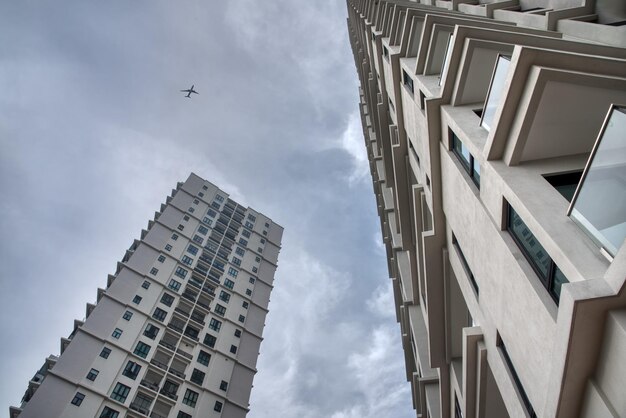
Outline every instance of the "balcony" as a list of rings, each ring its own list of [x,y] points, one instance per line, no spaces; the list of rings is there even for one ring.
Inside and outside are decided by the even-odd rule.
[[[137,403],[134,403],[134,402],[129,405],[129,408],[146,416],[148,415],[149,411],[149,409],[147,409],[143,406]]]
[[[182,308],[180,307],[176,307],[175,310],[175,312],[177,312],[186,317],[189,317],[190,315],[190,313]]]
[[[178,397],[175,392],[171,392],[163,390],[161,390],[160,393],[165,396],[175,401],[179,400],[178,399]]]
[[[185,373],[176,369],[172,367],[170,367],[168,371],[178,377],[184,380],[186,379],[186,377]]]
[[[158,392],[159,387],[158,383],[149,381],[149,380],[144,379],[140,381],[140,385],[141,385],[150,389],[156,392]],[[166,369],[168,367],[167,366],[157,361],[156,362],[161,364],[156,366],[158,367]],[[163,366],[165,367],[160,367]]]
[[[594,146],[569,209],[569,215],[582,229],[608,253],[610,257],[614,257],[626,238],[626,141],[624,141],[624,132],[626,132],[626,107],[613,105],[610,110]]]

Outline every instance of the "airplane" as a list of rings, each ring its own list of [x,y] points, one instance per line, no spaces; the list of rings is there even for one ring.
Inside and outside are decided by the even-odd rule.
[[[181,92],[184,92],[189,93],[184,97],[189,98],[190,98],[192,93],[199,94],[198,92],[194,90],[194,85],[192,85],[190,89],[185,90],[181,90]]]

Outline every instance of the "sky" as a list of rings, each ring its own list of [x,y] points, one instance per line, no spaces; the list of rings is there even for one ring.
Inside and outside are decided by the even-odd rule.
[[[107,277],[178,181],[184,181],[192,171],[228,192],[234,200],[259,210],[286,228],[251,399],[251,418],[279,417],[382,418],[414,417],[404,370],[403,354],[358,111],[358,81],[347,34],[345,3],[340,0],[104,1],[0,1],[0,214],[0,310],[3,341],[0,352],[0,409],[18,405],[29,380],[49,354],[59,354],[60,338],[71,333],[74,319],[84,319],[86,302],[95,302],[98,287],[105,288]],[[200,94],[188,99],[179,91],[193,84]]]

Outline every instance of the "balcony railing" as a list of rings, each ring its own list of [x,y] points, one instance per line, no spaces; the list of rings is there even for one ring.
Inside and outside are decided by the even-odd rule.
[[[181,308],[177,307],[174,310],[179,313],[186,317],[189,317],[190,315],[190,313]]]
[[[178,397],[175,392],[170,392],[162,390],[161,389],[160,393],[169,398],[175,401],[177,401]]]
[[[149,412],[149,409],[147,409],[140,405],[136,403],[131,403],[129,407],[129,408],[142,414],[147,416]]]
[[[150,389],[156,392],[158,392],[159,387],[158,383],[147,381],[149,380],[144,379],[140,381],[140,383],[141,385]],[[168,367],[164,365],[166,367],[162,367],[158,366],[159,367],[165,369]]]
[[[176,347],[175,345],[168,342],[162,339],[163,340],[159,341],[159,345],[161,345],[165,347],[171,349],[169,350],[175,351]]]
[[[191,360],[193,359],[193,356],[190,354],[186,352],[179,348],[179,349],[175,351],[183,356]]]
[[[172,367],[170,367],[169,370],[170,373],[174,374],[174,375],[179,377],[184,380],[186,379],[186,374]]]

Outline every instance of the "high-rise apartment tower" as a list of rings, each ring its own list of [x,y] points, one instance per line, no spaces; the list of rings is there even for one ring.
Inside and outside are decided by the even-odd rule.
[[[108,277],[106,289],[98,289],[97,304],[87,304],[85,321],[74,321],[74,328],[68,338],[61,338],[61,356],[50,356],[30,382],[20,408],[10,407],[10,418],[54,418],[58,417],[135,418],[245,417],[249,406],[249,399],[282,237],[283,228],[264,215],[231,200],[226,193],[192,173],[185,182],[178,184],[142,233],[140,240],[135,240],[117,266],[115,274]]]
[[[360,111],[402,338],[406,371],[417,416],[437,418],[576,417],[626,417],[626,114],[626,3],[622,0],[347,0],[349,34],[360,82]]]

